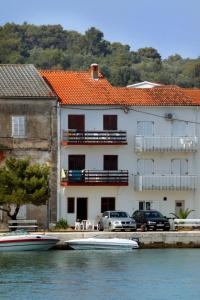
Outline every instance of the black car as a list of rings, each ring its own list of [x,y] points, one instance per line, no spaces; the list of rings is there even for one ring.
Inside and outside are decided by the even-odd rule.
[[[137,228],[141,228],[143,230],[150,230],[150,229],[154,230],[161,229],[167,231],[171,230],[170,229],[170,224],[167,218],[162,215],[159,211],[153,210],[136,210],[132,215],[132,219],[133,217],[136,222]]]

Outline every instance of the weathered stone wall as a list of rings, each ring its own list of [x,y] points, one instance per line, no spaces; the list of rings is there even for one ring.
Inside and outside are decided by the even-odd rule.
[[[57,102],[56,98],[48,99],[43,99],[0,99],[0,166],[4,164],[6,158],[11,156],[19,158],[30,157],[32,162],[35,163],[47,164],[50,168],[50,186],[51,196],[49,200],[49,204],[47,206],[35,207],[31,206],[27,207],[27,219],[36,219],[46,227],[47,223],[56,222],[57,204],[57,115],[56,108]],[[12,138],[12,116],[25,116],[26,120],[26,134],[25,138]]]

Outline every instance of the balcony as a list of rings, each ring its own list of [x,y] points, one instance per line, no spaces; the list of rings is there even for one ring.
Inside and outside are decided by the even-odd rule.
[[[137,191],[160,191],[164,190],[169,191],[192,191],[196,189],[197,183],[197,176],[193,175],[183,175],[185,176],[177,175],[143,175],[136,175],[134,179],[134,189]]]
[[[127,186],[128,184],[128,171],[126,170],[107,171],[93,170],[63,170],[64,174],[62,174],[61,185],[64,186],[96,186]]]
[[[120,145],[127,144],[127,135],[126,131],[86,131],[66,130],[68,131],[63,131],[62,142],[63,145]]]
[[[198,138],[193,136],[194,137],[174,137],[168,136],[170,137],[158,136],[135,136],[134,148],[135,152],[175,152],[173,151],[182,152],[192,152],[197,151],[198,143]]]

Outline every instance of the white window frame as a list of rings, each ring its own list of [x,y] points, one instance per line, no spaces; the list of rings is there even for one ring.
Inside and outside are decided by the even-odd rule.
[[[140,175],[154,175],[155,173],[155,166],[154,159],[137,159],[137,174]],[[151,163],[151,167],[150,169],[146,171],[147,167],[148,162],[149,163]]]
[[[178,137],[176,136],[181,137],[179,136],[184,137],[188,136],[189,124],[187,121],[178,121],[174,120],[171,124],[171,136]]]
[[[184,159],[174,158],[175,159],[171,159],[171,174],[174,175],[188,175],[189,173],[189,161],[188,159]],[[174,173],[174,171],[175,163],[179,164],[178,169],[177,167],[177,171],[176,168]]]
[[[25,123],[26,119],[25,116],[12,116],[12,137],[19,138],[24,138],[26,136],[25,129]]]
[[[154,121],[137,121],[137,135],[142,136],[154,136]]]
[[[152,201],[150,201],[140,200],[138,203],[138,209],[143,210],[151,210],[152,208]]]

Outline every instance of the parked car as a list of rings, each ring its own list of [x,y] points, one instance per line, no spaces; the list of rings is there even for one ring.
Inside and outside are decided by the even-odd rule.
[[[137,228],[141,228],[144,230],[148,230],[152,229],[153,230],[162,229],[166,231],[169,231],[170,229],[170,224],[167,218],[162,215],[159,211],[153,210],[137,210],[132,214],[132,218],[135,220],[137,227]]]
[[[114,210],[112,211],[105,211],[100,219],[99,224],[99,230],[112,230],[110,231],[119,230],[128,230],[135,231],[136,229],[136,223],[133,218],[130,217],[127,212]]]

